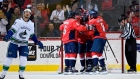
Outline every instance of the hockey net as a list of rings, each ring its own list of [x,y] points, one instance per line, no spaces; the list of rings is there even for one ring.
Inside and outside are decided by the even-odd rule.
[[[124,41],[121,37],[120,39],[120,33],[107,33],[107,38],[108,42],[106,42],[106,44],[104,48],[104,52],[103,55],[105,59],[106,66],[108,71],[108,73],[124,73],[125,71],[124,55]],[[64,59],[64,53],[65,55],[64,51],[60,51],[62,52],[61,55],[61,62],[60,66],[58,70],[59,72],[63,73],[64,71],[63,72],[65,65],[64,61],[65,57]],[[75,68],[78,70],[80,70],[80,68],[81,68],[79,55],[78,54]]]

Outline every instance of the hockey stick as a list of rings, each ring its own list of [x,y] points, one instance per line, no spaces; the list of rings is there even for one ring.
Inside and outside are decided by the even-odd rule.
[[[28,43],[28,45],[32,46],[36,46],[36,44],[34,43]]]
[[[107,57],[105,49],[104,52],[106,61],[107,59]]]
[[[117,63],[119,63],[115,55],[113,50],[112,49],[112,48],[109,43],[107,39],[107,42],[110,48],[115,59]]]
[[[62,44],[60,46],[48,53],[50,54],[54,52],[60,48],[61,48]]]

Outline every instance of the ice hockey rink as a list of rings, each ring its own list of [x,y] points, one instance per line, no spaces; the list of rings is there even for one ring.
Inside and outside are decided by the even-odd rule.
[[[84,74],[80,75],[82,74],[76,75],[67,75],[59,74],[55,72],[25,72],[25,77],[24,75],[25,79],[140,79],[140,73],[134,74],[128,74],[124,73],[126,74],[118,73],[109,73],[105,75],[98,74],[96,75],[90,75]],[[18,73],[16,72],[8,72],[6,77],[4,78],[7,79],[20,79],[18,77]]]

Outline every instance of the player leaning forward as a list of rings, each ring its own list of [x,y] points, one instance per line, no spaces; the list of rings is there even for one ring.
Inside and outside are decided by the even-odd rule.
[[[4,36],[3,40],[7,42],[10,38],[10,42],[11,41],[8,47],[8,49],[6,59],[3,66],[3,69],[0,79],[4,79],[5,76],[9,68],[11,63],[12,63],[13,59],[13,58],[17,58],[17,50],[19,53],[19,58],[20,62],[19,69],[19,79],[24,79],[23,74],[25,70],[26,66],[27,58],[29,50],[28,47],[28,41],[30,37],[34,42],[34,43],[39,45],[39,48],[43,49],[43,44],[39,41],[38,40],[35,34],[34,33],[34,23],[31,21],[29,19],[31,15],[31,10],[29,9],[25,9],[23,15],[23,17],[19,19],[17,19],[13,25],[12,25],[10,30],[8,31],[7,35]]]

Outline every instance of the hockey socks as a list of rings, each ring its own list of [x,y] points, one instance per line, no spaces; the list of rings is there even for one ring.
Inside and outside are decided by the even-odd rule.
[[[66,53],[65,56],[65,66],[68,67],[69,67],[69,54]]]
[[[105,64],[104,59],[99,59],[99,62],[101,67],[105,67]]]
[[[103,67],[105,67],[105,63],[104,58],[102,54],[98,54],[100,66]]]
[[[69,67],[69,59],[65,59],[65,66],[68,67]]]
[[[80,60],[81,66],[85,67],[85,59],[81,59],[83,60]]]
[[[19,73],[20,77],[23,77],[23,74],[25,70],[25,66],[19,66]]]
[[[93,64],[95,66],[99,65],[98,64],[99,59],[98,58],[98,53],[94,52],[92,52],[92,56],[93,60],[92,58]]]
[[[79,54],[80,58],[80,62],[82,67],[85,67],[85,60],[86,62],[85,58],[85,54],[83,53],[81,53]]]
[[[25,68],[27,60],[27,57],[23,56],[20,56],[20,63],[19,70],[19,74],[22,78],[23,77],[23,73],[24,73],[26,66]]]
[[[86,52],[86,66],[91,65],[93,65],[91,52]]]
[[[93,65],[96,66],[98,65],[98,58],[93,58]]]
[[[13,60],[13,58],[11,58],[7,57],[4,63],[3,68],[1,75],[1,78],[3,78],[6,74],[9,69],[9,67]]]
[[[69,66],[71,67],[75,67],[77,55],[76,53],[67,54],[69,55]]]

